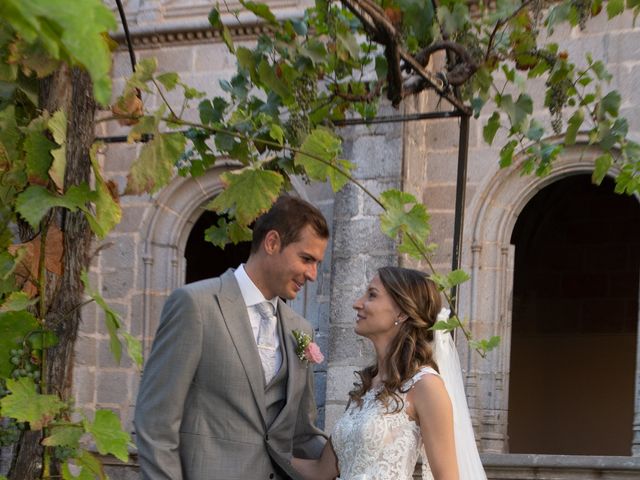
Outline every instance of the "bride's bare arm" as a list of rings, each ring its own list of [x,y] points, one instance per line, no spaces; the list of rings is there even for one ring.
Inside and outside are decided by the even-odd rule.
[[[338,475],[337,458],[332,446],[331,438],[326,443],[319,459],[309,460],[310,459],[293,458],[291,462],[293,466],[302,476],[306,480],[334,480]]]
[[[415,412],[415,416],[420,426],[423,441],[429,464],[435,480],[459,480],[459,475],[456,454],[453,421],[452,405],[442,379],[435,375],[426,374],[414,386],[407,398]]]

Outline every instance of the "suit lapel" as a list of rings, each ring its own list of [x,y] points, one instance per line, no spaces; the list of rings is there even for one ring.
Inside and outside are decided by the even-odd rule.
[[[255,342],[246,307],[236,279],[233,270],[228,270],[221,277],[221,289],[218,299],[223,318],[246,374],[262,418],[263,425],[265,425],[266,412],[265,408],[264,379],[261,362]]]

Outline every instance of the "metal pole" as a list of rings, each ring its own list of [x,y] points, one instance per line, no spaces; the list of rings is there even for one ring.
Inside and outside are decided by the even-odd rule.
[[[466,189],[469,137],[469,115],[462,115],[460,122],[457,173],[454,227],[452,258],[452,270],[460,269],[461,264],[461,250],[463,233],[464,215]],[[457,311],[458,297],[458,286],[454,286],[451,290],[452,307]]]
[[[341,120],[333,122],[335,126],[340,127],[360,125],[403,122],[424,120],[431,119],[441,119],[448,118],[463,117],[465,114],[457,110],[451,110],[453,111],[430,112],[411,114],[374,117],[370,119],[358,118]]]

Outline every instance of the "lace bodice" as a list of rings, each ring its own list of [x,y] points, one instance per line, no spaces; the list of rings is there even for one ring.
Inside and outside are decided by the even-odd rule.
[[[349,407],[336,424],[332,436],[332,444],[338,459],[338,464],[340,471],[340,480],[411,480],[418,457],[420,454],[423,462],[422,473],[422,480],[434,480],[424,450],[419,426],[406,413],[406,402],[398,413],[388,413],[384,405],[375,399],[377,389],[373,389],[365,394],[361,407],[353,404]],[[425,374],[439,374],[431,367],[424,367],[403,386],[402,390],[407,391]],[[406,400],[406,393],[400,393],[401,399]]]

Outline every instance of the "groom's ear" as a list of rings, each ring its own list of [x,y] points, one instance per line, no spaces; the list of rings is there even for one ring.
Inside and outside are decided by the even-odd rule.
[[[268,255],[279,253],[281,245],[281,239],[279,233],[275,230],[270,230],[265,236],[263,242],[264,247],[265,251]]]

